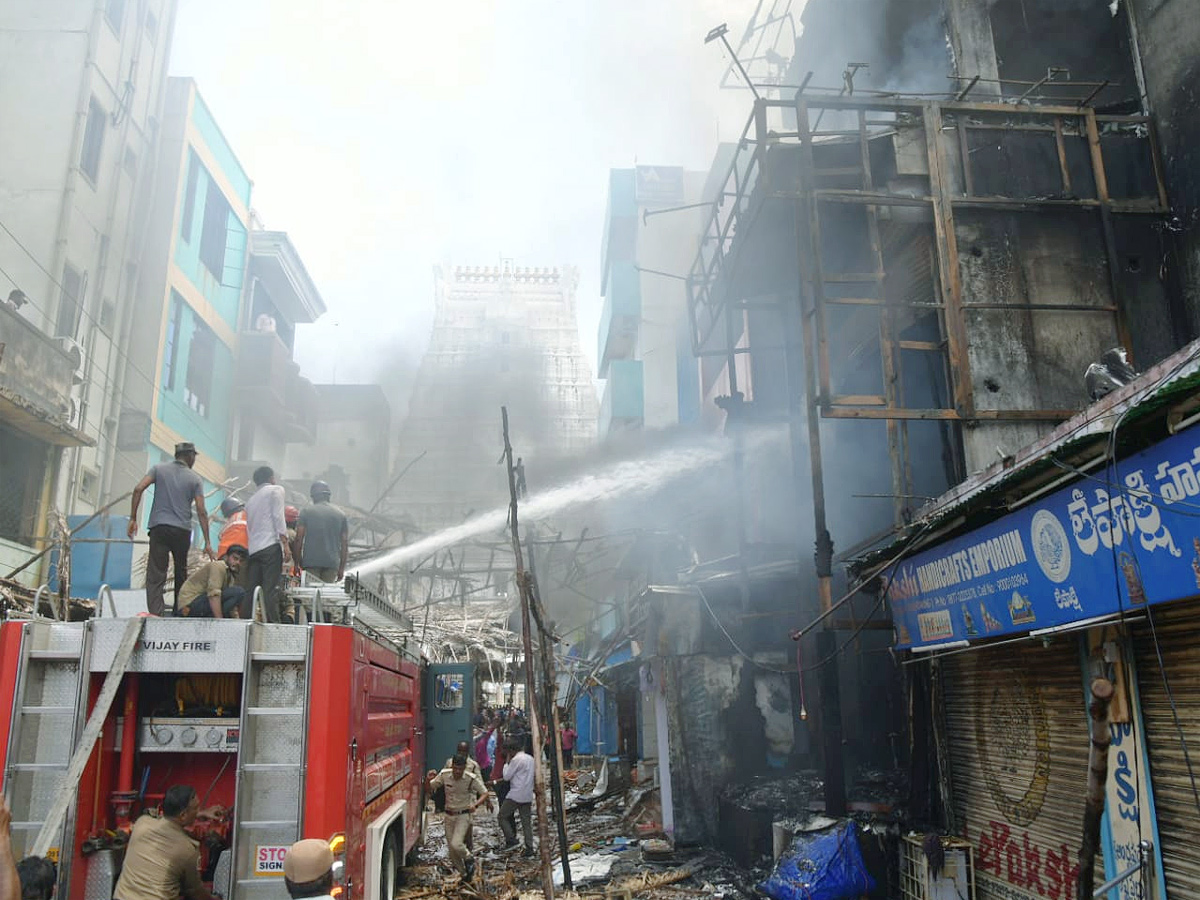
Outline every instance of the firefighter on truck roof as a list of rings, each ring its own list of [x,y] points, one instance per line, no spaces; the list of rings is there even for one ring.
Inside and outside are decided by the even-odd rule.
[[[162,802],[163,817],[144,814],[134,823],[126,851],[121,874],[113,893],[114,900],[177,900],[181,895],[188,900],[217,900],[201,883],[198,866],[199,854],[197,843],[183,830],[196,820],[200,805],[199,797],[192,786],[177,785],[167,789]]]
[[[248,558],[248,552],[245,546],[233,544],[226,550],[221,559],[205,563],[188,578],[180,591],[176,604],[176,614],[185,617],[235,618],[248,619],[251,613],[251,599],[243,587],[237,583],[238,577]]]
[[[295,543],[295,554],[301,566],[310,574],[327,583],[341,583],[344,578],[348,556],[348,524],[346,515],[330,502],[332,492],[328,483],[317,480],[311,485],[310,494],[313,504],[300,512]]]

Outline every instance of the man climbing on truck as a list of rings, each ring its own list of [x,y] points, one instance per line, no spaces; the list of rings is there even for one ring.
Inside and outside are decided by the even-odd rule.
[[[145,582],[147,612],[160,617],[165,609],[163,595],[169,558],[173,559],[176,603],[178,607],[178,595],[187,577],[187,558],[191,543],[191,508],[194,502],[204,541],[204,550],[209,559],[213,557],[202,480],[193,470],[197,452],[193,442],[182,442],[175,445],[174,461],[154,465],[133,490],[128,536],[132,540],[137,532],[140,505],[143,493],[153,484],[155,490],[149,521],[149,551]]]

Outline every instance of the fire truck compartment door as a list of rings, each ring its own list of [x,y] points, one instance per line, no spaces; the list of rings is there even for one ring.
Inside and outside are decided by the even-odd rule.
[[[201,673],[240,672],[244,669],[249,621],[240,620],[147,618],[127,670],[134,672]],[[92,672],[108,672],[115,660],[127,619],[93,619],[92,624],[94,631],[90,668]]]
[[[407,805],[407,800],[398,800],[388,808],[366,828],[366,852],[363,897],[367,900],[373,900],[379,896],[385,840],[389,828],[403,818]],[[409,848],[402,846],[402,853],[406,853]]]

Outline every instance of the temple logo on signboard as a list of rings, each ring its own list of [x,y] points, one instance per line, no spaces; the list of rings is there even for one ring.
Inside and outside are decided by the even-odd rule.
[[[1048,579],[1056,583],[1062,583],[1069,577],[1071,566],[1071,553],[1066,532],[1057,517],[1050,510],[1042,509],[1033,516],[1031,527],[1031,541],[1035,557],[1042,571]]]

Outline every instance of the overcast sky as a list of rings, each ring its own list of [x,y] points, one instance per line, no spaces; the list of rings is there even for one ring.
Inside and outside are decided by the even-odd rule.
[[[298,355],[306,375],[316,381],[374,381],[383,359],[401,354],[416,358],[426,345],[432,314],[432,271],[434,264],[495,265],[504,256],[523,266],[574,264],[581,268],[580,327],[583,349],[594,365],[599,314],[599,262],[608,169],[642,163],[708,169],[719,138],[737,134],[751,111],[749,94],[717,87],[728,61],[719,43],[704,46],[705,33],[724,20],[738,36],[757,6],[757,0],[477,0],[462,4],[425,0],[180,0],[172,54],[171,73],[193,77],[254,184],[252,204],[268,228],[288,231],[330,309],[317,325],[302,330]]]

